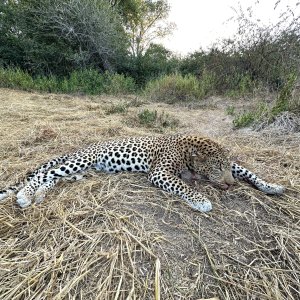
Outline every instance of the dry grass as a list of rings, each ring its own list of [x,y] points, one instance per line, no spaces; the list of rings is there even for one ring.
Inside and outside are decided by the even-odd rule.
[[[255,129],[259,131],[264,130],[265,132],[268,131],[273,131],[273,133],[285,134],[287,133],[296,132],[300,132],[300,117],[294,113],[286,111],[276,116],[274,120],[271,122],[268,120],[261,122],[255,126]]]
[[[151,186],[144,175],[123,173],[116,175],[91,173],[87,181],[59,184],[41,205],[34,205],[22,211],[11,198],[0,204],[0,299],[196,299],[216,297],[220,299],[267,299],[272,300],[299,299],[300,257],[300,207],[299,203],[300,183],[299,134],[278,134],[231,130],[229,117],[224,115],[224,109],[191,110],[187,108],[157,104],[146,104],[142,107],[164,111],[181,119],[177,132],[203,133],[214,137],[233,149],[243,163],[269,181],[285,185],[288,189],[283,197],[269,197],[243,183],[238,183],[229,191],[221,191],[205,182],[194,182],[195,187],[208,196],[214,204],[214,210],[207,214],[194,212],[179,199]],[[29,93],[1,89],[0,94],[1,141],[0,152],[0,186],[4,187],[13,183],[44,161],[62,153],[71,151],[84,144],[116,136],[153,134],[152,128],[134,127],[127,119],[141,109],[130,105],[126,114],[106,114],[106,109],[119,103],[132,102],[131,98],[121,99],[102,97],[91,98]],[[164,132],[175,132],[168,128]]]

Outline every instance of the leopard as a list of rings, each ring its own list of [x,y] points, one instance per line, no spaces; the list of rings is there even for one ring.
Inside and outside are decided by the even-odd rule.
[[[284,192],[284,186],[268,183],[244,167],[233,161],[229,150],[210,138],[197,135],[181,135],[174,135],[129,137],[96,142],[73,152],[55,158],[43,164],[31,173],[22,181],[0,192],[0,201],[13,194],[17,195],[17,204],[24,209],[34,203],[41,203],[49,191],[54,188],[60,180],[81,180],[88,170],[102,171],[112,173],[116,173],[124,171],[146,173],[149,181],[155,186],[169,193],[179,196],[194,210],[202,212],[208,212],[212,210],[212,203],[207,197],[192,187],[181,178],[181,174],[186,171],[204,176],[212,183],[225,190],[229,188],[238,180],[245,180],[264,193],[278,196]]]

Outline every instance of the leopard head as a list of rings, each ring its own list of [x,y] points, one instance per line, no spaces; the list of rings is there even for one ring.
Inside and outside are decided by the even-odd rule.
[[[210,140],[209,146],[200,148],[192,154],[191,159],[191,166],[192,170],[198,174],[203,175],[208,178],[211,182],[216,184],[222,188],[226,189],[235,182],[233,177],[231,169],[232,161],[229,150],[222,147],[218,144]]]

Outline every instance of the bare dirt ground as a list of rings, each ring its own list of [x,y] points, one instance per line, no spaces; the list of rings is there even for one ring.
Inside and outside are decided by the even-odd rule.
[[[232,117],[226,115],[223,98],[212,98],[195,105],[168,105],[160,103],[148,103],[135,97],[93,97],[30,93],[0,88],[0,163],[0,187],[4,188],[14,183],[45,161],[93,142],[109,138],[138,135],[178,133],[207,134],[229,147],[242,163],[268,181],[286,186],[286,193],[282,196],[268,196],[242,182],[238,182],[228,191],[222,191],[206,182],[190,183],[213,201],[213,210],[206,214],[193,211],[178,198],[151,186],[144,174],[125,173],[114,175],[102,173],[91,173],[88,179],[74,183],[62,182],[50,193],[42,204],[23,209],[17,206],[13,197],[0,203],[0,299],[198,299],[215,297],[219,299],[300,299],[300,231],[299,227],[300,207],[300,158],[299,133],[259,132],[232,129]],[[177,118],[179,122],[176,127],[164,127],[163,123],[144,125],[140,124],[137,114],[146,109],[156,111],[167,119]],[[124,112],[113,113],[113,108],[126,105]]]

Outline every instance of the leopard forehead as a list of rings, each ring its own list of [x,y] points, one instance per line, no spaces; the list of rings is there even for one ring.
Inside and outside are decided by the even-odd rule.
[[[210,154],[219,155],[221,159],[222,158],[226,158],[230,156],[230,152],[229,150],[213,140],[206,138],[193,137],[191,143],[193,145],[195,145],[197,149],[201,152],[201,151],[205,151],[205,153]]]

